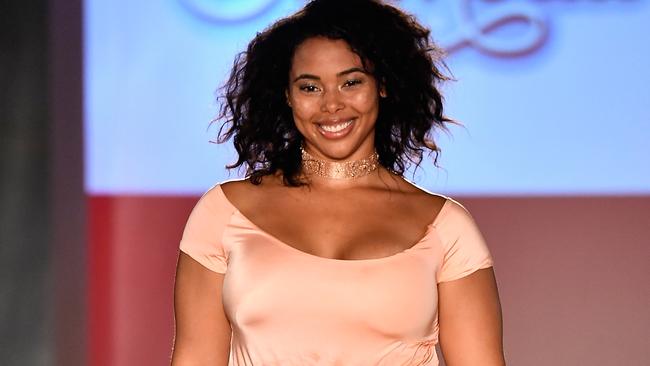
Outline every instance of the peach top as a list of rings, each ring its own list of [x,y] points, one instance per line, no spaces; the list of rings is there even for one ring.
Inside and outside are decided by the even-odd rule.
[[[412,247],[391,256],[373,259],[347,260],[324,258],[304,252],[285,243],[261,229],[243,215],[227,198],[218,183],[205,193],[194,208],[187,222],[179,248],[211,271],[224,274],[222,303],[233,330],[229,366],[357,365],[439,365],[435,347],[438,341],[437,284],[466,276],[479,269],[492,266],[493,261],[482,235],[470,214],[460,203],[448,197],[437,217],[427,227],[425,235]]]

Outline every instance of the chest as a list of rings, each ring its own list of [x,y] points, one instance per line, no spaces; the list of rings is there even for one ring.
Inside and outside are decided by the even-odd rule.
[[[255,230],[243,230],[248,223],[240,217],[234,216],[234,228],[226,231],[224,239],[229,252],[228,271],[224,280],[223,295],[224,308],[233,326],[244,332],[254,332],[258,334],[273,333],[282,328],[292,334],[300,334],[302,328],[312,326],[325,331],[329,328],[341,330],[348,326],[357,329],[366,329],[373,334],[382,334],[387,337],[410,338],[416,339],[429,334],[437,318],[437,297],[436,274],[441,262],[436,235],[430,235],[416,247],[384,258],[356,260],[341,260],[318,257],[286,246]]]
[[[393,197],[381,195],[342,195],[338,197],[322,197],[311,195],[307,197],[295,196],[285,196],[269,199],[268,194],[266,199],[257,201],[254,210],[240,213],[255,227],[277,240],[302,252],[323,258],[349,260],[368,259],[387,257],[412,247],[425,235],[431,215],[421,209],[417,202],[399,197]]]

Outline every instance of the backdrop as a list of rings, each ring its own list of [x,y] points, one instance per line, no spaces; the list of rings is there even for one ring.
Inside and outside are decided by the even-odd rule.
[[[444,86],[448,114],[465,125],[438,136],[442,151],[439,170],[428,159],[410,179],[427,190],[454,196],[475,215],[493,253],[504,314],[504,336],[507,361],[513,365],[647,365],[650,361],[648,342],[650,289],[646,281],[650,274],[650,163],[650,113],[647,108],[650,97],[650,47],[644,38],[650,30],[650,8],[646,1],[577,1],[415,0],[396,3],[431,28],[433,38],[449,52],[446,61],[456,81]],[[208,127],[216,112],[215,90],[223,83],[235,56],[258,31],[305,4],[296,0],[209,1],[205,0],[129,1],[85,0],[83,16],[83,73],[84,185],[89,207],[89,315],[89,364],[96,365],[165,364],[170,356],[173,328],[173,277],[182,227],[197,198],[212,185],[231,177],[223,166],[236,158],[230,145],[213,144],[219,124]]]

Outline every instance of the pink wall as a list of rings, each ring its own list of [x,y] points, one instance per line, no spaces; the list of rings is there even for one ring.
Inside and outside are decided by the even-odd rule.
[[[508,364],[534,366],[616,365],[637,366],[650,364],[650,316],[647,310],[650,306],[650,197],[471,198],[455,197],[470,210],[484,233],[493,254],[504,316],[504,343]],[[187,216],[198,197],[91,197],[89,207],[91,215],[90,274],[89,344],[90,365],[168,365],[173,333],[173,280],[180,236]],[[113,232],[106,236],[107,227]]]
[[[650,197],[640,197],[476,198],[462,200],[477,219],[495,256],[495,269],[499,286],[504,314],[504,335],[507,359],[511,365],[617,365],[638,366],[650,364],[650,285]]]

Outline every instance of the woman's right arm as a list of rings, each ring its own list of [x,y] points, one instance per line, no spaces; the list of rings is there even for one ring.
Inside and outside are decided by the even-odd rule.
[[[225,314],[222,303],[222,289],[224,274],[214,272],[205,267],[188,255],[181,251],[178,260],[174,292],[175,331],[174,344],[172,354],[171,366],[228,366],[231,337],[231,326]]]

